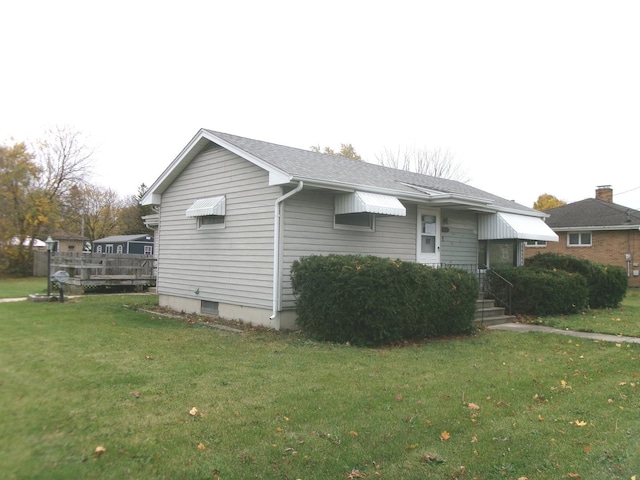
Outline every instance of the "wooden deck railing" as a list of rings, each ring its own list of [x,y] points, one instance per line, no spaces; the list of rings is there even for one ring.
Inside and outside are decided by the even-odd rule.
[[[58,270],[65,270],[70,276],[86,280],[97,277],[110,277],[151,278],[155,277],[154,268],[155,259],[153,256],[134,254],[79,253],[53,252],[51,262],[52,273]]]

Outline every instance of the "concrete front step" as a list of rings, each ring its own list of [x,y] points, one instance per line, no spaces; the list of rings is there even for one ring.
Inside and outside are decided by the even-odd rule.
[[[505,315],[505,308],[501,307],[496,307],[493,300],[479,299],[477,302],[475,317],[474,322],[479,325],[496,325],[515,321],[516,317],[509,315]]]
[[[500,316],[492,317],[481,319],[483,318],[476,318],[473,323],[478,326],[490,326],[516,322],[517,318],[515,316],[504,315]]]

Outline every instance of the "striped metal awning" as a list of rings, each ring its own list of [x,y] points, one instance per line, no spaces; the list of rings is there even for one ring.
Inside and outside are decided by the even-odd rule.
[[[362,213],[370,213],[399,216],[406,216],[406,209],[398,199],[392,196],[357,191],[352,193],[336,195],[335,200],[335,214]]]
[[[218,215],[225,216],[225,196],[215,196],[213,197],[205,198],[196,200],[190,208],[186,212],[186,217],[196,217],[214,215]]]
[[[527,240],[533,240],[557,242],[559,239],[558,235],[545,223],[542,218],[516,214],[499,212],[495,214],[485,215],[481,215],[479,220],[478,237],[479,240],[514,239]]]

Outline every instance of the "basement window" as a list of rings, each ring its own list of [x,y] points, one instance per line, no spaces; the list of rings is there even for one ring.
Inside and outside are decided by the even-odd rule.
[[[592,236],[590,232],[569,232],[567,238],[567,244],[569,247],[588,246],[592,246]]]
[[[214,315],[218,315],[219,313],[219,302],[210,301],[202,300],[201,303],[201,313],[206,314]]]

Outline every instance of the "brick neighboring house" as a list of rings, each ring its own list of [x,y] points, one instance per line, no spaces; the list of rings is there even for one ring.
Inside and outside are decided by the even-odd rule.
[[[559,242],[544,242],[528,241],[525,249],[525,258],[544,252],[550,252],[568,255],[604,264],[615,265],[625,268],[629,279],[629,287],[640,287],[640,211],[613,203],[613,190],[609,185],[597,187],[595,198],[580,201],[544,211],[550,216],[545,221],[559,237]]]

